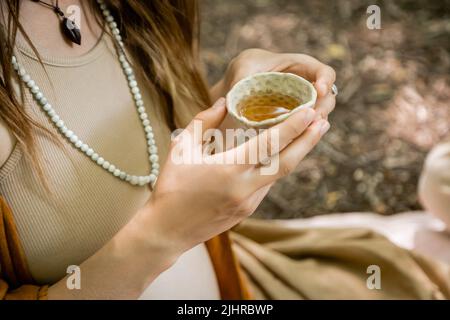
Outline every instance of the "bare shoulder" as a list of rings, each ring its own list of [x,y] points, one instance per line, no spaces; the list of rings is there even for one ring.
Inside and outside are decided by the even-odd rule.
[[[0,167],[2,167],[12,152],[15,142],[15,141],[14,137],[10,131],[7,127],[4,121],[0,118]]]

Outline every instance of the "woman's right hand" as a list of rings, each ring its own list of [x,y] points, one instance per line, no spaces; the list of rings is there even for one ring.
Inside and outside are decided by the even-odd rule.
[[[316,114],[312,109],[297,112],[281,123],[240,145],[219,154],[205,155],[203,160],[213,164],[175,163],[174,153],[180,150],[189,151],[201,145],[201,141],[189,142],[190,137],[194,137],[194,121],[173,141],[168,159],[163,167],[154,191],[148,203],[108,242],[99,250],[80,265],[82,277],[82,290],[69,290],[67,286],[68,277],[64,278],[48,288],[48,299],[137,299],[146,287],[163,272],[172,265],[183,252],[231,228],[253,212],[262,200],[270,187],[277,179],[291,172],[320,139],[330,126],[326,120],[313,120]],[[279,153],[279,169],[274,175],[262,175],[256,164],[221,164],[217,159],[225,154],[231,157],[247,156],[258,141],[267,141],[271,146],[270,155]],[[226,114],[224,99],[220,99],[213,107],[198,114],[195,120],[202,121],[203,130],[218,127]],[[270,139],[272,132],[279,132],[279,146]],[[112,280],[105,282],[105,275]]]
[[[317,143],[330,126],[326,120],[315,120],[315,110],[308,109],[297,112],[281,123],[263,132],[237,147],[228,150],[223,154],[204,155],[200,164],[175,162],[175,152],[195,152],[194,148],[201,148],[203,133],[194,142],[194,121],[201,121],[203,131],[219,127],[226,114],[225,99],[221,98],[210,108],[198,114],[185,130],[173,140],[167,160],[162,169],[150,200],[138,214],[143,226],[152,226],[151,231],[157,231],[159,237],[177,251],[181,253],[229,229],[254,212],[272,185],[277,179],[290,173]],[[279,164],[278,171],[272,175],[262,175],[259,166],[251,163],[241,164],[225,164],[217,160],[226,156],[236,159],[240,156],[248,156],[255,144],[265,141],[270,156],[279,153]],[[278,131],[279,143],[271,141],[271,130]]]

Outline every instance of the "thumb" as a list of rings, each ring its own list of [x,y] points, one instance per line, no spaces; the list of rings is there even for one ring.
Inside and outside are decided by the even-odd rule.
[[[199,113],[194,119],[202,121],[204,130],[212,128],[216,128],[220,126],[226,115],[226,100],[222,97],[215,102],[212,107],[205,110]]]
[[[214,128],[218,128],[223,121],[227,113],[226,110],[226,100],[222,97],[215,102],[212,107],[205,110],[197,114],[194,118],[188,125],[185,130],[193,135],[196,125],[197,127],[201,121],[201,127],[202,133],[208,129]]]

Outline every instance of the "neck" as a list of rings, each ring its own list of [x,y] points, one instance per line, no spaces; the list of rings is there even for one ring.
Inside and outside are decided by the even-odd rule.
[[[101,35],[101,28],[97,23],[94,15],[86,1],[76,0],[59,0],[58,5],[67,17],[76,21],[81,30],[82,40],[81,45],[74,44],[66,39],[61,30],[60,23],[60,19],[52,9],[39,3],[29,0],[24,0],[20,2],[20,13],[19,20],[28,36],[35,47],[48,53],[55,56],[65,56],[70,57],[82,55],[90,50],[94,47]],[[24,36],[19,32],[17,36],[19,41],[24,41]],[[48,3],[53,3],[49,0],[43,0]]]

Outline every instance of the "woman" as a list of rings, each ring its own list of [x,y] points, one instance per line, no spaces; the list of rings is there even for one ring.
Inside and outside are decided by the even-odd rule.
[[[197,35],[198,21],[196,2],[189,0],[121,1],[115,0],[83,3],[79,0],[42,1],[22,0],[2,0],[0,116],[0,193],[3,199],[4,230],[9,243],[3,246],[0,296],[4,298],[45,297],[52,299],[139,298],[233,298],[245,296],[226,236],[215,237],[238,223],[253,212],[277,178],[289,173],[330,128],[326,118],[336,104],[331,88],[335,78],[334,70],[311,57],[299,54],[276,54],[261,50],[246,50],[231,61],[222,79],[208,91],[199,68]],[[170,130],[186,127],[183,136],[193,130],[192,118],[202,121],[203,130],[227,125],[224,96],[233,84],[251,74],[264,71],[294,72],[313,82],[320,96],[314,111],[299,112],[276,127],[280,133],[280,149],[271,151],[280,155],[280,173],[275,176],[261,176],[255,165],[175,165],[170,159],[173,148],[183,143],[182,138],[170,143]],[[81,33],[69,28],[62,34],[58,24],[71,5],[79,6]],[[68,290],[66,274],[67,267],[77,265],[81,271],[81,290]],[[248,143],[227,151],[231,155],[246,151]],[[214,257],[214,252],[228,258],[228,265]],[[17,268],[18,259],[28,268]],[[209,256],[204,243],[212,238],[208,243]],[[151,186],[159,176],[153,192]],[[216,101],[210,109],[210,101]]]

